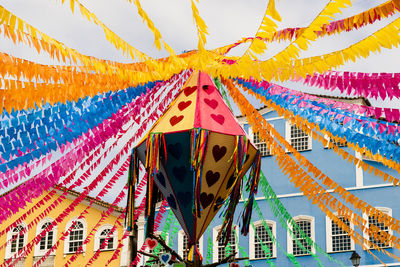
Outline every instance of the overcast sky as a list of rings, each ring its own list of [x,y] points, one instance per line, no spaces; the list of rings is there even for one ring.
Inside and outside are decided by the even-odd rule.
[[[73,15],[69,7],[69,0],[65,5],[61,5],[61,0],[0,0],[1,5],[43,32],[84,54],[101,58],[114,60],[122,62],[130,62],[105,39],[102,29],[84,19],[77,9]],[[198,6],[201,16],[209,27],[209,33],[206,48],[211,49],[234,42],[244,37],[254,36],[261,21],[266,8],[267,0],[201,0]],[[112,30],[135,47],[153,57],[160,57],[168,55],[165,51],[157,51],[153,46],[153,35],[138,15],[135,6],[126,0],[82,0],[82,3]],[[197,43],[197,36],[193,22],[189,0],[141,0],[144,9],[160,31],[165,41],[178,53],[187,50],[196,49]],[[277,4],[277,9],[283,19],[278,28],[307,26],[329,1],[318,0],[279,0]],[[360,30],[319,39],[308,51],[301,54],[302,58],[322,54],[344,48],[360,40],[399,17],[397,14],[393,17],[366,27]],[[349,63],[339,69],[345,71],[374,72],[399,72],[400,49],[383,49],[381,53],[359,61],[355,63]],[[58,64],[44,54],[37,54],[35,50],[22,45],[16,45],[0,36],[0,50],[9,54],[45,64]],[[335,18],[344,18],[361,12],[384,1],[361,0],[355,1],[353,7],[345,10]],[[327,91],[323,91],[290,82],[283,84],[288,87],[313,93],[331,94]],[[269,49],[263,58],[268,58],[284,48],[288,43],[270,44]],[[371,100],[372,104],[378,106],[388,106],[400,108],[400,101],[394,101],[386,102]],[[239,56],[246,46],[231,51]],[[251,100],[256,105],[257,101]]]
[[[131,62],[106,41],[102,29],[85,20],[77,9],[73,15],[69,7],[69,1],[62,5],[60,0],[0,0],[2,5],[35,27],[80,52],[88,55],[125,62]],[[247,36],[254,36],[261,21],[266,8],[267,0],[202,0],[198,5],[199,10],[209,29],[209,35],[207,41],[207,48],[211,49],[228,44]],[[159,57],[168,55],[165,51],[158,51],[153,47],[154,36],[142,22],[134,5],[125,0],[82,0],[82,3],[112,30],[135,47],[154,57]],[[197,45],[197,37],[192,18],[189,0],[141,0],[144,9],[160,31],[165,41],[172,46],[177,53],[187,50],[195,49]],[[276,0],[278,11],[283,19],[278,28],[307,26],[329,1],[319,0]],[[360,40],[399,17],[398,15],[366,27],[361,30],[323,38],[318,41],[307,51],[301,54],[305,57],[318,55],[344,48]],[[383,49],[382,53],[363,60],[343,66],[340,70],[368,72],[399,72],[400,49]],[[45,54],[38,55],[34,50],[22,45],[15,45],[1,37],[0,42],[1,51],[20,57],[47,64],[57,64]],[[338,14],[336,19],[347,17],[358,13],[385,1],[360,0],[354,2],[352,7],[344,10],[342,14]],[[289,43],[269,44],[269,49],[263,58],[268,58],[284,48]],[[314,93],[321,92],[311,88],[291,83],[284,83],[289,87]],[[232,54],[240,55],[247,46],[243,46],[233,50]],[[387,103],[371,100],[374,105],[382,106]],[[390,102],[393,107],[400,106],[400,102]],[[322,94],[330,94],[326,90]]]

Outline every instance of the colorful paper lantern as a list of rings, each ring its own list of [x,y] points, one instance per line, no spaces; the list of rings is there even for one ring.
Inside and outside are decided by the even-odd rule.
[[[149,234],[152,230],[152,222],[150,218],[154,215],[156,187],[161,191],[188,237],[189,242],[192,246],[198,241],[213,218],[226,200],[230,197],[230,203],[226,210],[223,231],[230,232],[236,205],[240,198],[241,188],[243,183],[242,179],[251,166],[252,170],[247,185],[250,189],[250,199],[254,196],[258,182],[260,165],[260,155],[256,148],[251,142],[231,111],[224,102],[220,93],[209,76],[202,72],[194,72],[164,115],[157,121],[147,136],[137,147],[133,155],[145,164],[149,177],[147,196],[147,212],[149,216],[147,228]],[[243,222],[242,233],[246,234],[248,230],[248,222],[251,215],[251,203],[243,214]],[[200,257],[198,250],[194,245],[190,251],[189,258],[195,259]]]

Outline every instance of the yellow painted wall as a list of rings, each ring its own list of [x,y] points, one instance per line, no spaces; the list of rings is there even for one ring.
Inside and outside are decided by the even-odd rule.
[[[58,240],[66,229],[67,223],[72,219],[79,216],[82,211],[87,207],[87,201],[80,203],[62,222],[57,225],[57,236],[56,240]],[[102,210],[95,203],[84,216],[87,226],[87,236],[90,232],[100,219]],[[82,254],[73,262],[72,266],[84,266],[94,254],[94,235],[86,246],[86,250],[84,255]],[[55,254],[55,266],[63,266],[73,254],[68,255],[64,255],[64,242],[61,240]],[[28,203],[27,207],[11,217],[0,225],[0,230],[3,230],[23,214],[30,208],[43,198],[41,196],[32,203]],[[66,208],[73,202],[67,197],[54,209],[45,217],[54,219]],[[27,217],[24,221],[27,226],[31,222],[60,195],[55,194],[49,202],[41,207],[32,214]],[[105,264],[111,257],[114,251],[102,251],[97,259],[92,266],[105,266]],[[119,214],[112,214],[100,224],[100,227],[105,224],[114,225]],[[28,230],[28,243],[35,237],[37,224],[35,224]],[[27,257],[25,261],[25,266],[32,266],[33,264],[34,249]],[[0,250],[0,262],[3,262],[5,257],[6,249],[4,248]],[[117,229],[118,231],[118,239],[114,241],[117,242],[122,237],[123,229],[120,225]],[[6,233],[0,237],[0,245],[5,244],[7,237]],[[108,266],[120,266],[120,258],[116,259]],[[68,235],[66,239],[68,241]]]

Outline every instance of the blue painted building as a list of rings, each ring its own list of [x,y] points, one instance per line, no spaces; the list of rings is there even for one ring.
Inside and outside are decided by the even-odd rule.
[[[262,152],[262,171],[279,200],[304,232],[317,244],[322,252],[310,246],[299,236],[299,240],[302,245],[315,253],[316,257],[304,252],[292,238],[288,230],[292,227],[276,215],[260,187],[256,200],[262,214],[262,218],[257,211],[253,210],[253,217],[254,228],[250,226],[250,232],[248,236],[241,236],[239,228],[237,234],[233,233],[229,249],[215,241],[218,230],[223,221],[223,217],[216,216],[200,241],[200,250],[204,257],[204,261],[215,262],[224,257],[227,250],[238,251],[237,257],[249,257],[251,266],[293,266],[296,261],[302,266],[318,266],[318,259],[323,266],[341,266],[336,260],[340,261],[346,266],[352,266],[350,258],[354,250],[361,256],[361,266],[383,266],[379,261],[369,254],[367,250],[354,243],[351,238],[326,216],[319,208],[306,198],[302,194],[281,171],[275,161],[275,157],[270,154],[266,146],[258,139],[243,117],[238,117],[239,121]],[[344,160],[331,149],[327,148],[320,142],[311,138],[281,117],[276,112],[264,108],[259,110],[263,117],[304,156],[324,173],[353,194],[378,209],[396,218],[400,217],[400,193],[399,189],[368,172]],[[182,231],[177,231],[171,228],[166,239],[173,242],[173,246],[180,255],[185,255],[186,239]],[[344,144],[337,144],[351,154],[373,166],[399,179],[399,173],[386,167],[355,152]],[[379,251],[370,249],[386,266],[400,266],[399,262]],[[391,230],[353,208],[352,210],[367,221],[396,236]],[[348,221],[343,221],[366,239],[373,240]],[[375,241],[378,246],[385,247],[388,252],[400,256],[398,251],[379,242]],[[341,101],[349,101],[364,105],[369,104],[363,99],[341,99]],[[235,215],[240,214],[245,202],[241,201]],[[239,266],[247,266],[249,262],[241,261]],[[270,250],[271,256],[267,255],[265,247]],[[270,232],[264,228],[268,225]],[[272,232],[275,238],[269,237]],[[143,225],[138,228],[143,229]]]

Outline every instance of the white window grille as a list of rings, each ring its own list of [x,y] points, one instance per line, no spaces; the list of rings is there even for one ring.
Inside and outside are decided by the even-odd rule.
[[[292,147],[298,151],[304,151],[311,150],[311,137],[295,125],[288,123],[287,122],[286,134],[287,138],[286,139],[288,140]]]
[[[72,228],[72,229],[69,236],[68,245],[68,253],[71,253],[76,252],[83,243],[84,239],[84,226],[82,222],[78,221],[76,221]]]
[[[108,240],[107,245],[102,249],[100,250],[110,250],[114,248],[114,237],[112,233],[110,235],[111,229],[112,228],[108,228],[103,230],[102,230],[100,234],[100,240],[99,238],[100,247],[101,249],[102,244],[106,242],[106,240]]]
[[[13,254],[17,252],[22,249],[24,245],[25,235],[24,233],[20,233],[24,230],[24,227],[21,225],[19,225],[13,229],[12,232],[11,239],[12,237],[11,246],[11,251],[9,251]]]
[[[302,215],[293,218],[294,222],[298,225],[298,228],[295,227],[291,229],[295,238],[288,232],[288,252],[296,256],[310,255],[310,251],[314,253],[314,247],[311,246],[310,242],[307,242],[306,236],[308,236],[311,240],[315,240],[315,229],[314,217]]]
[[[237,253],[238,249],[237,244],[238,242],[237,235],[234,233],[237,232],[237,226],[233,226],[232,229],[231,233],[229,237],[227,245],[226,246],[222,240],[216,241],[219,230],[221,226],[218,226],[213,229],[213,238],[214,242],[213,253],[213,262],[217,262],[231,255],[236,255],[236,257],[238,257]]]
[[[184,231],[182,229],[178,234],[178,253],[185,259],[187,259],[190,248],[189,245],[188,238]],[[196,244],[200,251],[201,254],[202,252],[202,236],[199,241],[196,242]]]
[[[351,251],[355,249],[354,241],[351,238],[338,224],[334,222],[328,217],[326,217],[326,232],[327,252],[342,252]],[[349,229],[354,229],[354,225],[348,220],[341,216],[337,216],[343,223],[349,227]]]
[[[250,226],[249,233],[249,248],[250,259],[256,259],[271,258],[276,257],[276,250],[275,245],[272,237],[268,234],[271,233],[274,237],[276,234],[276,226],[275,222],[271,221],[265,221],[263,224],[262,220],[254,223],[254,228]],[[267,252],[263,250],[263,246],[266,246],[268,249],[270,254],[266,254]],[[265,226],[266,224],[269,230],[268,232]]]
[[[332,221],[331,222],[332,226],[331,227],[332,250],[332,252],[337,252],[348,251],[352,250],[352,246],[351,237],[336,223]],[[346,225],[350,228],[350,224],[349,220],[342,217],[338,218]]]
[[[257,148],[261,154],[261,156],[269,156],[271,155],[271,151],[269,149],[267,145],[264,141],[260,139],[259,132],[254,132],[253,133],[252,128],[249,129],[249,134],[251,137],[254,144]],[[273,127],[272,123],[271,126]]]
[[[5,254],[5,258],[10,258],[14,256],[17,253],[27,244],[28,238],[28,234],[26,231],[26,224],[22,222],[11,230],[11,231],[7,232],[7,241]],[[22,259],[20,262],[24,262]]]
[[[380,222],[375,216],[368,216],[368,225],[370,229],[372,225],[373,225],[379,228],[380,229],[379,234],[379,236],[382,232],[386,232],[387,234],[391,234],[389,227],[384,224],[384,222]],[[379,239],[372,236],[369,236],[369,241],[373,244],[380,248],[384,248],[391,247],[390,242],[384,242],[388,239],[386,238],[382,238],[382,240]],[[389,211],[386,209],[379,209],[380,211],[385,213],[389,215]],[[372,245],[371,248],[373,248]]]
[[[52,229],[51,231],[47,232],[45,236],[42,237],[40,241],[39,246],[40,251],[45,251],[49,249],[53,246],[54,232]],[[47,222],[43,224],[41,228],[41,231],[44,231],[51,223],[49,222]]]
[[[37,225],[36,231],[36,235],[40,235],[43,231],[47,233],[43,236],[42,236],[38,244],[35,245],[34,256],[42,256],[46,254],[49,249],[55,244],[57,233],[57,225],[53,226],[50,231],[46,231],[47,228],[52,224],[53,220],[54,219],[48,218],[47,218],[43,220]],[[50,253],[50,255],[55,255],[55,250]]]
[[[100,250],[100,247],[102,251],[111,250],[115,249],[117,244],[116,244],[118,237],[118,231],[114,230],[116,231],[111,232],[113,226],[109,224],[103,224],[97,231],[95,235],[94,244],[94,251]],[[108,240],[106,245],[105,246],[101,248],[102,244]]]

